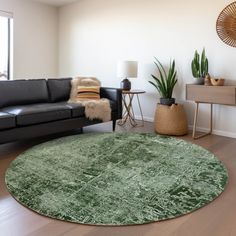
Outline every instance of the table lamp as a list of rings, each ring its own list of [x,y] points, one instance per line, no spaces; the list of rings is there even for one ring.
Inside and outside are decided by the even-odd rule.
[[[137,78],[138,68],[138,62],[136,61],[121,61],[123,62],[119,62],[117,68],[117,77],[119,78],[123,78],[123,81],[121,83],[121,88],[124,90],[131,90],[131,82],[127,79],[130,78]]]

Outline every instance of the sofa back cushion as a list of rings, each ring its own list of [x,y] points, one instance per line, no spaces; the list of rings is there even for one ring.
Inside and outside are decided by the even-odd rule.
[[[61,78],[59,79],[48,79],[47,83],[48,87],[49,96],[50,100],[50,102],[57,102],[70,100],[69,99],[71,88],[71,82],[72,78]]]
[[[37,79],[39,80],[18,80],[0,81],[0,107],[4,107],[18,105],[32,104],[37,103],[41,103],[48,102],[49,99],[48,94],[46,80],[42,79]]]

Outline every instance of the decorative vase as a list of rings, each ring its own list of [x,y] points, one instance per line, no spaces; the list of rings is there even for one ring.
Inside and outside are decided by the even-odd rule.
[[[202,78],[194,78],[194,84],[199,85],[204,85],[205,78],[201,77]]]
[[[131,90],[131,83],[127,78],[123,80],[120,85],[121,89],[128,91]]]
[[[160,104],[165,105],[172,106],[170,105],[175,104],[175,98],[160,98]]]
[[[220,79],[212,78],[211,81],[212,85],[215,86],[224,86],[225,79]]]
[[[208,86],[212,86],[211,79],[210,75],[208,74],[207,74],[204,81],[204,85]]]

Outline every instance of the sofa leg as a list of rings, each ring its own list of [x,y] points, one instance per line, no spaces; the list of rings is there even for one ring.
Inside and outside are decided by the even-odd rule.
[[[112,123],[113,132],[115,132],[116,126],[116,119],[114,119],[113,118]]]

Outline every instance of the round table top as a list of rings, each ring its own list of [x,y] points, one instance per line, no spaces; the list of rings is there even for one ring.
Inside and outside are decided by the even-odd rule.
[[[143,90],[142,90],[123,90],[122,93],[125,94],[143,94],[147,92]]]

